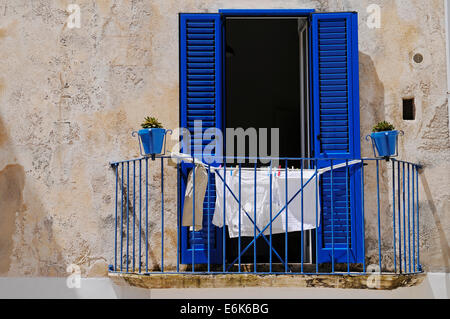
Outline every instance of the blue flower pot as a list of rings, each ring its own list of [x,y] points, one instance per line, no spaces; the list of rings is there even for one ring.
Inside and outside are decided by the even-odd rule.
[[[142,145],[144,149],[145,154],[161,154],[163,146],[164,138],[167,130],[160,128],[151,128],[149,129],[142,129],[138,131],[139,136],[141,140]]]
[[[378,153],[380,157],[389,157],[396,154],[397,145],[396,144],[399,131],[393,131],[375,132],[370,135],[374,143]]]

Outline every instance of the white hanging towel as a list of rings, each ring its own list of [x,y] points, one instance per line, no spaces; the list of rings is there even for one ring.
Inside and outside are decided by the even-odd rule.
[[[288,232],[303,231],[317,228],[320,224],[320,200],[318,195],[316,196],[316,180],[317,176],[315,170],[303,169],[303,177],[300,170],[288,170],[287,175],[287,201],[286,198],[286,174],[284,169],[275,178],[275,189],[278,194],[277,198],[280,200],[279,206],[284,207],[288,202],[287,209],[287,215],[285,210],[281,215],[283,233],[286,231],[286,215],[288,218]],[[303,202],[301,192],[294,196],[303,187]],[[317,203],[317,223],[316,220],[316,201]],[[303,206],[303,217],[302,214],[302,204]],[[317,190],[318,188],[318,181],[317,179]],[[290,203],[291,198],[293,198]]]
[[[224,204],[224,185],[220,177],[224,178],[224,169],[215,169],[216,193],[216,201],[215,212],[212,220],[213,224],[219,227],[223,227],[223,220],[224,206],[225,204],[225,222],[228,227],[230,238],[235,238],[239,236],[239,173],[236,169],[232,170],[227,168],[226,184],[230,187],[225,189],[226,196]],[[241,230],[241,236],[254,236],[255,205],[254,190],[255,180],[254,171],[241,169],[241,207],[240,212]],[[270,222],[270,178],[267,171],[256,170],[256,218],[257,234]],[[282,219],[277,219],[272,226],[274,234],[278,225],[278,231],[281,231],[280,224]],[[263,234],[267,234],[270,232],[269,227]],[[277,196],[274,192],[272,196]],[[274,212],[277,207],[273,207]]]
[[[270,168],[256,169],[256,235],[265,228],[264,235],[270,234],[270,227],[266,227],[285,205],[285,185],[284,172],[272,170],[272,217],[270,213]],[[228,227],[230,238],[235,238],[239,236],[239,173],[237,169],[227,169],[226,184],[230,187],[225,189],[226,197],[224,199],[224,185],[222,179],[224,175],[224,169],[216,169],[216,205],[212,223],[219,227],[223,227],[223,216],[225,203],[225,222]],[[255,205],[255,171],[251,169],[241,169],[241,236],[254,237]],[[303,202],[303,230],[316,229],[315,183],[314,170],[303,170],[303,185],[311,179],[304,189]],[[288,232],[302,231],[301,208],[301,192],[288,205]],[[300,171],[292,172],[288,174],[288,202],[302,186]],[[272,223],[272,234],[286,233],[286,211],[283,211]],[[317,215],[320,216],[320,207],[318,198],[317,209]]]

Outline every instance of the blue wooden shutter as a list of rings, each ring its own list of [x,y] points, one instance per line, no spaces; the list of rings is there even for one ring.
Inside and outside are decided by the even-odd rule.
[[[202,14],[180,14],[180,119],[181,127],[187,128],[191,134],[191,154],[198,158],[202,158],[202,149],[211,142],[205,140],[201,142],[201,136],[194,131],[194,121],[202,121],[203,132],[209,128],[217,128],[222,129],[222,106],[221,102],[222,80],[222,27],[220,14]],[[214,226],[211,222],[214,213],[215,201],[215,185],[214,175],[210,174],[209,189],[205,194],[203,217],[203,230],[193,232],[187,227],[181,227],[181,264],[191,264],[193,255],[195,264],[203,264],[208,263],[208,257],[211,264],[217,264],[222,262],[222,229]],[[187,175],[191,167],[187,165],[182,165],[182,173],[181,194],[184,194]],[[208,237],[208,221],[210,230]]]
[[[313,13],[311,20],[311,61],[313,124],[313,144],[315,157],[323,159],[341,159],[333,161],[333,165],[360,158],[359,88],[358,59],[357,13]],[[318,263],[331,262],[334,255],[334,262],[347,262],[358,263],[363,261],[362,244],[364,235],[361,218],[361,194],[360,165],[351,167],[347,174],[345,168],[334,170],[333,175],[327,173],[321,176],[320,191],[322,219],[318,232]],[[321,161],[320,167],[331,166],[331,161]]]

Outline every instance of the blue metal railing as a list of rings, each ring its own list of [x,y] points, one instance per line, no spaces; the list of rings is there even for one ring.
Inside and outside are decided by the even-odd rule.
[[[181,263],[181,241],[186,239],[181,237],[182,222],[182,188],[181,177],[183,173],[182,163],[200,163],[195,157],[163,155],[153,160],[146,157],[110,163],[115,172],[114,243],[114,264],[109,267],[111,272],[149,274],[154,273],[206,273],[210,274],[239,273],[246,269],[241,260],[246,252],[254,251],[251,264],[254,273],[265,274],[279,273],[300,274],[367,274],[367,262],[377,265],[379,273],[401,273],[405,274],[423,272],[420,263],[419,190],[418,177],[421,165],[395,159],[365,158],[355,160],[306,158],[222,158],[224,162],[240,160],[255,161],[253,165],[245,167],[240,163],[234,167],[203,164],[209,176],[215,173],[223,185],[223,195],[230,194],[238,207],[238,242],[237,253],[227,257],[227,239],[225,230],[221,232],[222,257],[220,262],[211,263],[211,230],[213,226],[210,217],[207,221],[207,262],[204,266],[196,263],[195,244],[191,245],[191,262],[187,265]],[[345,170],[344,177],[348,181],[351,167],[357,167],[360,189],[357,193],[362,203],[357,207],[362,229],[362,263],[350,259],[353,242],[352,228],[356,222],[355,215],[349,213],[350,182],[345,183],[345,239],[346,261],[336,263],[337,242],[336,229],[343,225],[335,225],[337,205],[333,202],[338,191],[336,172]],[[316,229],[321,224],[325,225],[323,213],[320,208],[321,197],[330,197],[331,223],[331,261],[320,265],[319,254],[319,233],[308,240],[313,255],[305,261],[304,202],[314,200]],[[269,222],[263,226],[257,224],[257,173],[259,169],[256,161],[269,160],[271,165],[263,169],[269,170]],[[301,228],[299,261],[291,262],[288,254],[289,206],[298,195],[301,200]],[[254,171],[253,188],[253,217],[242,206],[242,170]],[[288,161],[298,161],[302,184],[290,199],[288,193],[288,178],[292,170],[288,168]],[[273,174],[284,172],[284,204],[274,210],[273,195]],[[273,243],[273,224],[283,213],[285,217],[284,252],[278,252]],[[257,261],[257,240],[267,243],[270,252],[268,266]],[[242,244],[242,218],[249,219],[253,226],[253,235],[249,243]],[[165,163],[169,158],[176,159],[176,190],[168,188],[175,177],[173,173],[166,176]],[[176,223],[167,218],[166,198],[176,197]],[[320,190],[320,176],[326,172],[330,175],[330,194],[323,194]],[[239,177],[237,195],[227,182],[227,172],[237,171]],[[176,246],[165,247],[165,232],[176,230]],[[195,225],[196,174],[192,174],[193,182],[193,200],[192,225]],[[222,225],[226,225],[227,205],[231,204],[224,195],[222,207]],[[304,197],[304,190],[310,182],[315,190],[313,199]],[[207,208],[211,208],[210,197],[212,184],[207,182]],[[303,178],[306,170],[314,173],[305,183]],[[272,162],[284,163],[284,169],[273,168]],[[391,222],[385,214],[387,206],[392,214]],[[196,231],[192,231],[192,241],[195,242]],[[172,250],[176,250],[176,258],[170,256],[174,255]],[[376,225],[376,236],[372,228]],[[155,176],[149,178],[149,171]],[[387,178],[390,174],[391,186]],[[376,173],[375,179],[370,173]],[[373,192],[376,186],[376,197]]]

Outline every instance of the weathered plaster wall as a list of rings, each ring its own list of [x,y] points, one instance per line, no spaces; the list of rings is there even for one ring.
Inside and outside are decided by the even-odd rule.
[[[427,271],[449,271],[450,150],[447,113],[444,8],[442,1],[345,0],[295,1],[206,0],[88,1],[0,0],[0,276],[56,276],[66,275],[66,266],[72,263],[80,265],[85,276],[104,275],[113,255],[114,199],[114,172],[107,162],[137,156],[137,144],[130,134],[139,124],[144,115],[155,114],[166,127],[178,127],[178,12],[216,12],[220,8],[313,8],[324,11],[359,11],[360,80],[361,84],[361,142],[364,147],[363,155],[371,155],[370,146],[362,139],[375,121],[387,119],[406,132],[401,140],[400,151],[404,159],[421,162],[426,167],[420,179],[422,262]],[[172,177],[166,181],[166,221],[174,223],[176,217],[174,168],[167,167],[165,173]],[[150,257],[154,268],[158,264],[160,231],[157,213],[160,203],[156,203],[152,208]],[[401,120],[401,98],[412,96],[416,98],[417,120],[409,122]],[[365,22],[367,18],[366,7],[372,3],[380,4],[382,16],[381,29],[369,29]],[[66,24],[68,3],[78,3],[81,8],[81,29],[69,29]],[[375,212],[373,203],[368,203],[366,219],[369,251],[376,248],[374,222]],[[174,264],[176,233],[173,228],[165,227],[166,262]],[[389,230],[389,199],[384,199],[383,222]],[[161,176],[154,170],[149,171],[154,183],[151,189],[156,191]],[[424,55],[424,62],[416,65],[411,58],[416,51]],[[389,182],[388,170],[382,178]],[[371,185],[366,191],[374,191]]]

